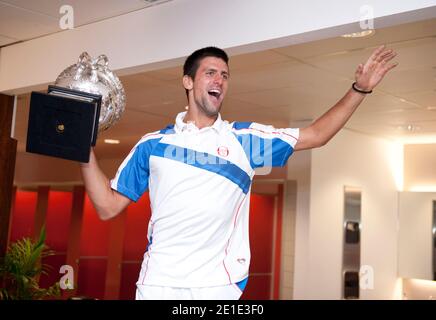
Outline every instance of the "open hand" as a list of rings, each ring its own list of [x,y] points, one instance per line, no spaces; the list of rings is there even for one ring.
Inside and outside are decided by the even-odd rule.
[[[368,91],[372,90],[383,78],[388,71],[392,69],[398,65],[398,63],[394,63],[388,64],[388,62],[394,58],[398,54],[391,49],[386,49],[384,45],[382,45],[375,50],[366,62],[365,64],[359,64],[355,74],[356,84],[358,88],[363,90]]]

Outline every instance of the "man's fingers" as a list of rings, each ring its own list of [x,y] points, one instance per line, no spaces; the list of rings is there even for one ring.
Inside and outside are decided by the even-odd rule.
[[[398,62],[395,63],[391,64],[390,64],[386,66],[382,69],[382,74],[384,75],[389,71],[398,65]]]
[[[384,50],[385,46],[386,45],[381,45],[383,46],[378,47],[372,54],[368,60],[371,61],[376,60],[380,53]]]
[[[376,57],[377,62],[381,62],[384,58],[394,53],[395,52],[391,49],[385,51],[381,53],[380,54],[377,58]]]
[[[389,61],[396,56],[396,52],[392,51],[394,50],[389,50],[389,51],[384,53],[380,55],[374,63],[377,65],[382,65],[382,66],[387,62]]]
[[[388,64],[387,71],[388,71],[392,69],[398,65],[400,63],[397,62],[389,65]]]
[[[381,62],[383,63],[381,64],[384,64],[393,59],[397,54],[398,53],[394,52],[390,54],[386,56],[385,56]]]
[[[359,64],[356,70],[355,75],[358,76],[361,74],[362,74],[363,70],[363,64]]]

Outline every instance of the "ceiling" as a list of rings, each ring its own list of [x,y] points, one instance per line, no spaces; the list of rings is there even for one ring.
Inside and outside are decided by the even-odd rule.
[[[60,18],[66,14],[65,10],[60,13],[60,8],[66,4],[71,4],[74,14],[74,26],[80,26],[110,18],[166,2],[172,0],[90,0],[76,0],[72,1],[58,0],[0,0],[0,47],[62,31],[60,27]]]
[[[398,52],[398,56],[394,60],[400,63],[365,100],[347,124],[347,128],[367,134],[406,141],[422,141],[426,137],[436,137],[436,19],[376,30],[375,35],[365,38],[344,38],[340,37],[230,57],[230,87],[222,111],[223,118],[232,121],[255,121],[280,127],[288,126],[291,121],[310,121],[321,115],[337,102],[352,85],[356,65],[365,61],[377,46],[384,44]],[[173,122],[176,114],[184,110],[186,99],[181,82],[181,66],[121,77],[127,96],[126,110],[119,122],[107,131],[100,134],[97,149],[101,157],[113,158],[124,156],[143,134],[160,129]],[[19,150],[24,151],[27,129],[29,95],[19,96],[16,118],[15,136],[19,141]],[[143,1],[131,1],[123,10],[136,10]],[[121,145],[105,145],[102,138],[120,139]],[[0,7],[6,3],[28,3],[24,1],[0,1]],[[114,10],[103,15],[115,14]]]

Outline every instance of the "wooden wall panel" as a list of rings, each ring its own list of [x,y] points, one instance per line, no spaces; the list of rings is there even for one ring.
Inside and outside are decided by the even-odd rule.
[[[275,248],[273,248],[274,252],[273,251],[274,257],[273,284],[272,290],[273,290],[272,298],[277,301],[280,297],[280,285],[281,263],[282,247],[281,243],[282,239],[282,224],[283,214],[284,192],[284,188],[283,184],[279,184],[278,189],[278,193],[276,197],[276,217],[275,234],[273,235],[275,238]]]
[[[10,135],[13,117],[14,97],[0,94],[0,257],[4,256],[7,248],[9,237],[11,218],[11,204],[13,189],[13,182],[15,166],[17,144],[16,140],[11,138]]]
[[[66,264],[71,266],[74,271],[74,290],[63,291],[63,295],[65,299],[76,294],[77,290],[79,271],[80,244],[81,238],[82,224],[84,207],[85,191],[84,186],[76,186],[73,191],[73,195],[71,215],[71,220],[69,229],[68,246],[66,260]]]
[[[126,210],[120,214],[116,217],[110,221],[110,226],[108,248],[108,255],[106,275],[105,288],[105,294],[104,298],[111,300],[118,299],[120,294],[120,286],[122,267],[123,247],[123,243],[125,232],[125,228],[127,212]]]
[[[33,237],[35,240],[39,238],[40,233],[42,229],[45,225],[47,213],[48,204],[48,200],[50,187],[48,186],[40,186],[38,187],[37,196],[37,202],[36,209],[34,217]]]

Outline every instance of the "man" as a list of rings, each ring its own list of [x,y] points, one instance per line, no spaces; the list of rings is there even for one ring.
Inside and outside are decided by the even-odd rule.
[[[162,130],[146,134],[136,145],[121,165],[114,179],[109,181],[100,170],[93,152],[89,163],[80,165],[87,191],[101,219],[109,219],[117,215],[132,201],[137,201],[145,191],[149,189],[152,213],[148,231],[149,244],[145,254],[137,284],[136,299],[239,299],[247,281],[250,258],[248,231],[249,196],[255,169],[267,166],[283,166],[293,152],[323,146],[340,130],[365,97],[396,64],[387,64],[397,53],[382,46],[375,50],[366,63],[358,66],[355,75],[355,82],[342,99],[308,127],[301,129],[279,129],[256,123],[229,123],[221,119],[219,112],[228,89],[229,74],[228,57],[223,50],[213,47],[199,49],[187,58],[184,67],[183,85],[188,99],[188,111],[177,114],[175,123]]]

